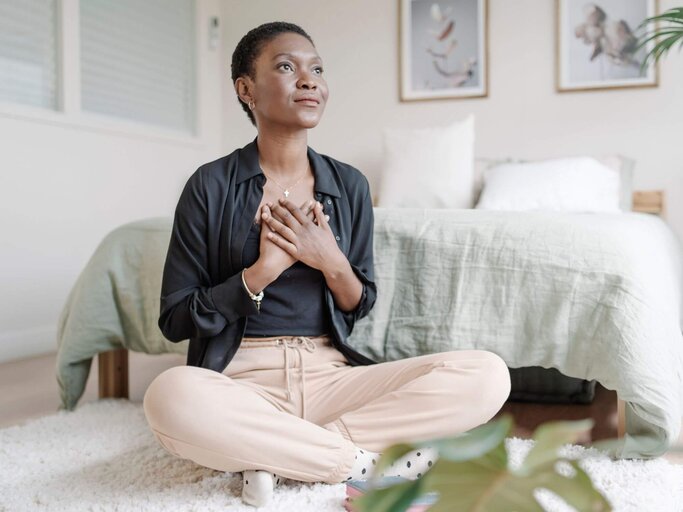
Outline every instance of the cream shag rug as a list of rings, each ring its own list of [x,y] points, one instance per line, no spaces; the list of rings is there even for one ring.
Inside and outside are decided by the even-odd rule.
[[[64,511],[155,511],[190,510],[197,511],[256,510],[241,502],[242,474],[220,472],[174,457],[163,450],[148,429],[141,404],[119,399],[106,399],[84,404],[71,412],[62,411],[21,425],[0,430],[0,511],[30,511],[35,510]],[[663,459],[644,461],[610,461],[606,456],[600,454],[580,462],[617,511],[681,511],[683,500],[683,465],[674,465]],[[344,485],[312,484],[286,480],[276,491],[271,503],[259,511],[343,511]],[[518,464],[534,443],[530,440],[507,438],[506,443],[512,465]],[[574,510],[542,490],[537,496],[548,511]],[[563,455],[574,458],[587,450],[582,446],[565,445]]]

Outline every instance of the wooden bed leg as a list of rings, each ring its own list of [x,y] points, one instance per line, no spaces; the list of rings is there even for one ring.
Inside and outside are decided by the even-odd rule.
[[[618,418],[617,429],[617,438],[623,438],[625,434],[625,402],[617,397],[617,414]]]
[[[98,353],[99,398],[129,398],[128,358],[128,350],[124,348]]]

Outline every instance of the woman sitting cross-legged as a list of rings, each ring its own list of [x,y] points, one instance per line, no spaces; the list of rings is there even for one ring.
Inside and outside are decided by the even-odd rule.
[[[232,58],[232,76],[238,99],[258,133],[253,141],[223,157],[203,165],[188,179],[178,202],[163,273],[159,328],[172,343],[190,339],[186,365],[169,368],[154,379],[144,395],[144,411],[152,432],[166,451],[212,469],[243,473],[243,501],[257,506],[266,503],[283,478],[307,482],[337,483],[369,477],[382,450],[396,442],[415,442],[462,433],[490,420],[500,409],[510,393],[510,374],[504,361],[491,351],[456,350],[385,362],[373,361],[345,343],[356,322],[368,314],[377,298],[373,264],[373,210],[368,180],[355,167],[313,150],[307,143],[307,131],[319,123],[329,96],[322,61],[309,35],[296,25],[276,21],[254,28],[239,41]],[[383,473],[416,479],[431,468],[437,454],[430,447],[410,452]]]

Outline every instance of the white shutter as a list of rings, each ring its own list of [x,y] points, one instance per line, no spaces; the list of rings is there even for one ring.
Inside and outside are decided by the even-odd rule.
[[[80,0],[81,74],[81,103],[84,111],[107,115],[161,126],[195,134],[195,75],[195,1],[188,0]]]
[[[17,103],[57,109],[57,61],[56,28],[57,24],[55,0],[0,0],[0,101]]]

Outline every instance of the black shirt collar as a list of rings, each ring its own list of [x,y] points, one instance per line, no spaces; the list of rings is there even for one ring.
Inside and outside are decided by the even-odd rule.
[[[315,178],[314,191],[337,197],[341,197],[339,189],[333,178],[333,172],[329,163],[319,154],[307,145],[307,153]],[[243,147],[239,153],[239,162],[237,172],[236,185],[259,174],[263,174],[259,164],[258,154],[257,137],[255,137],[253,141]]]

